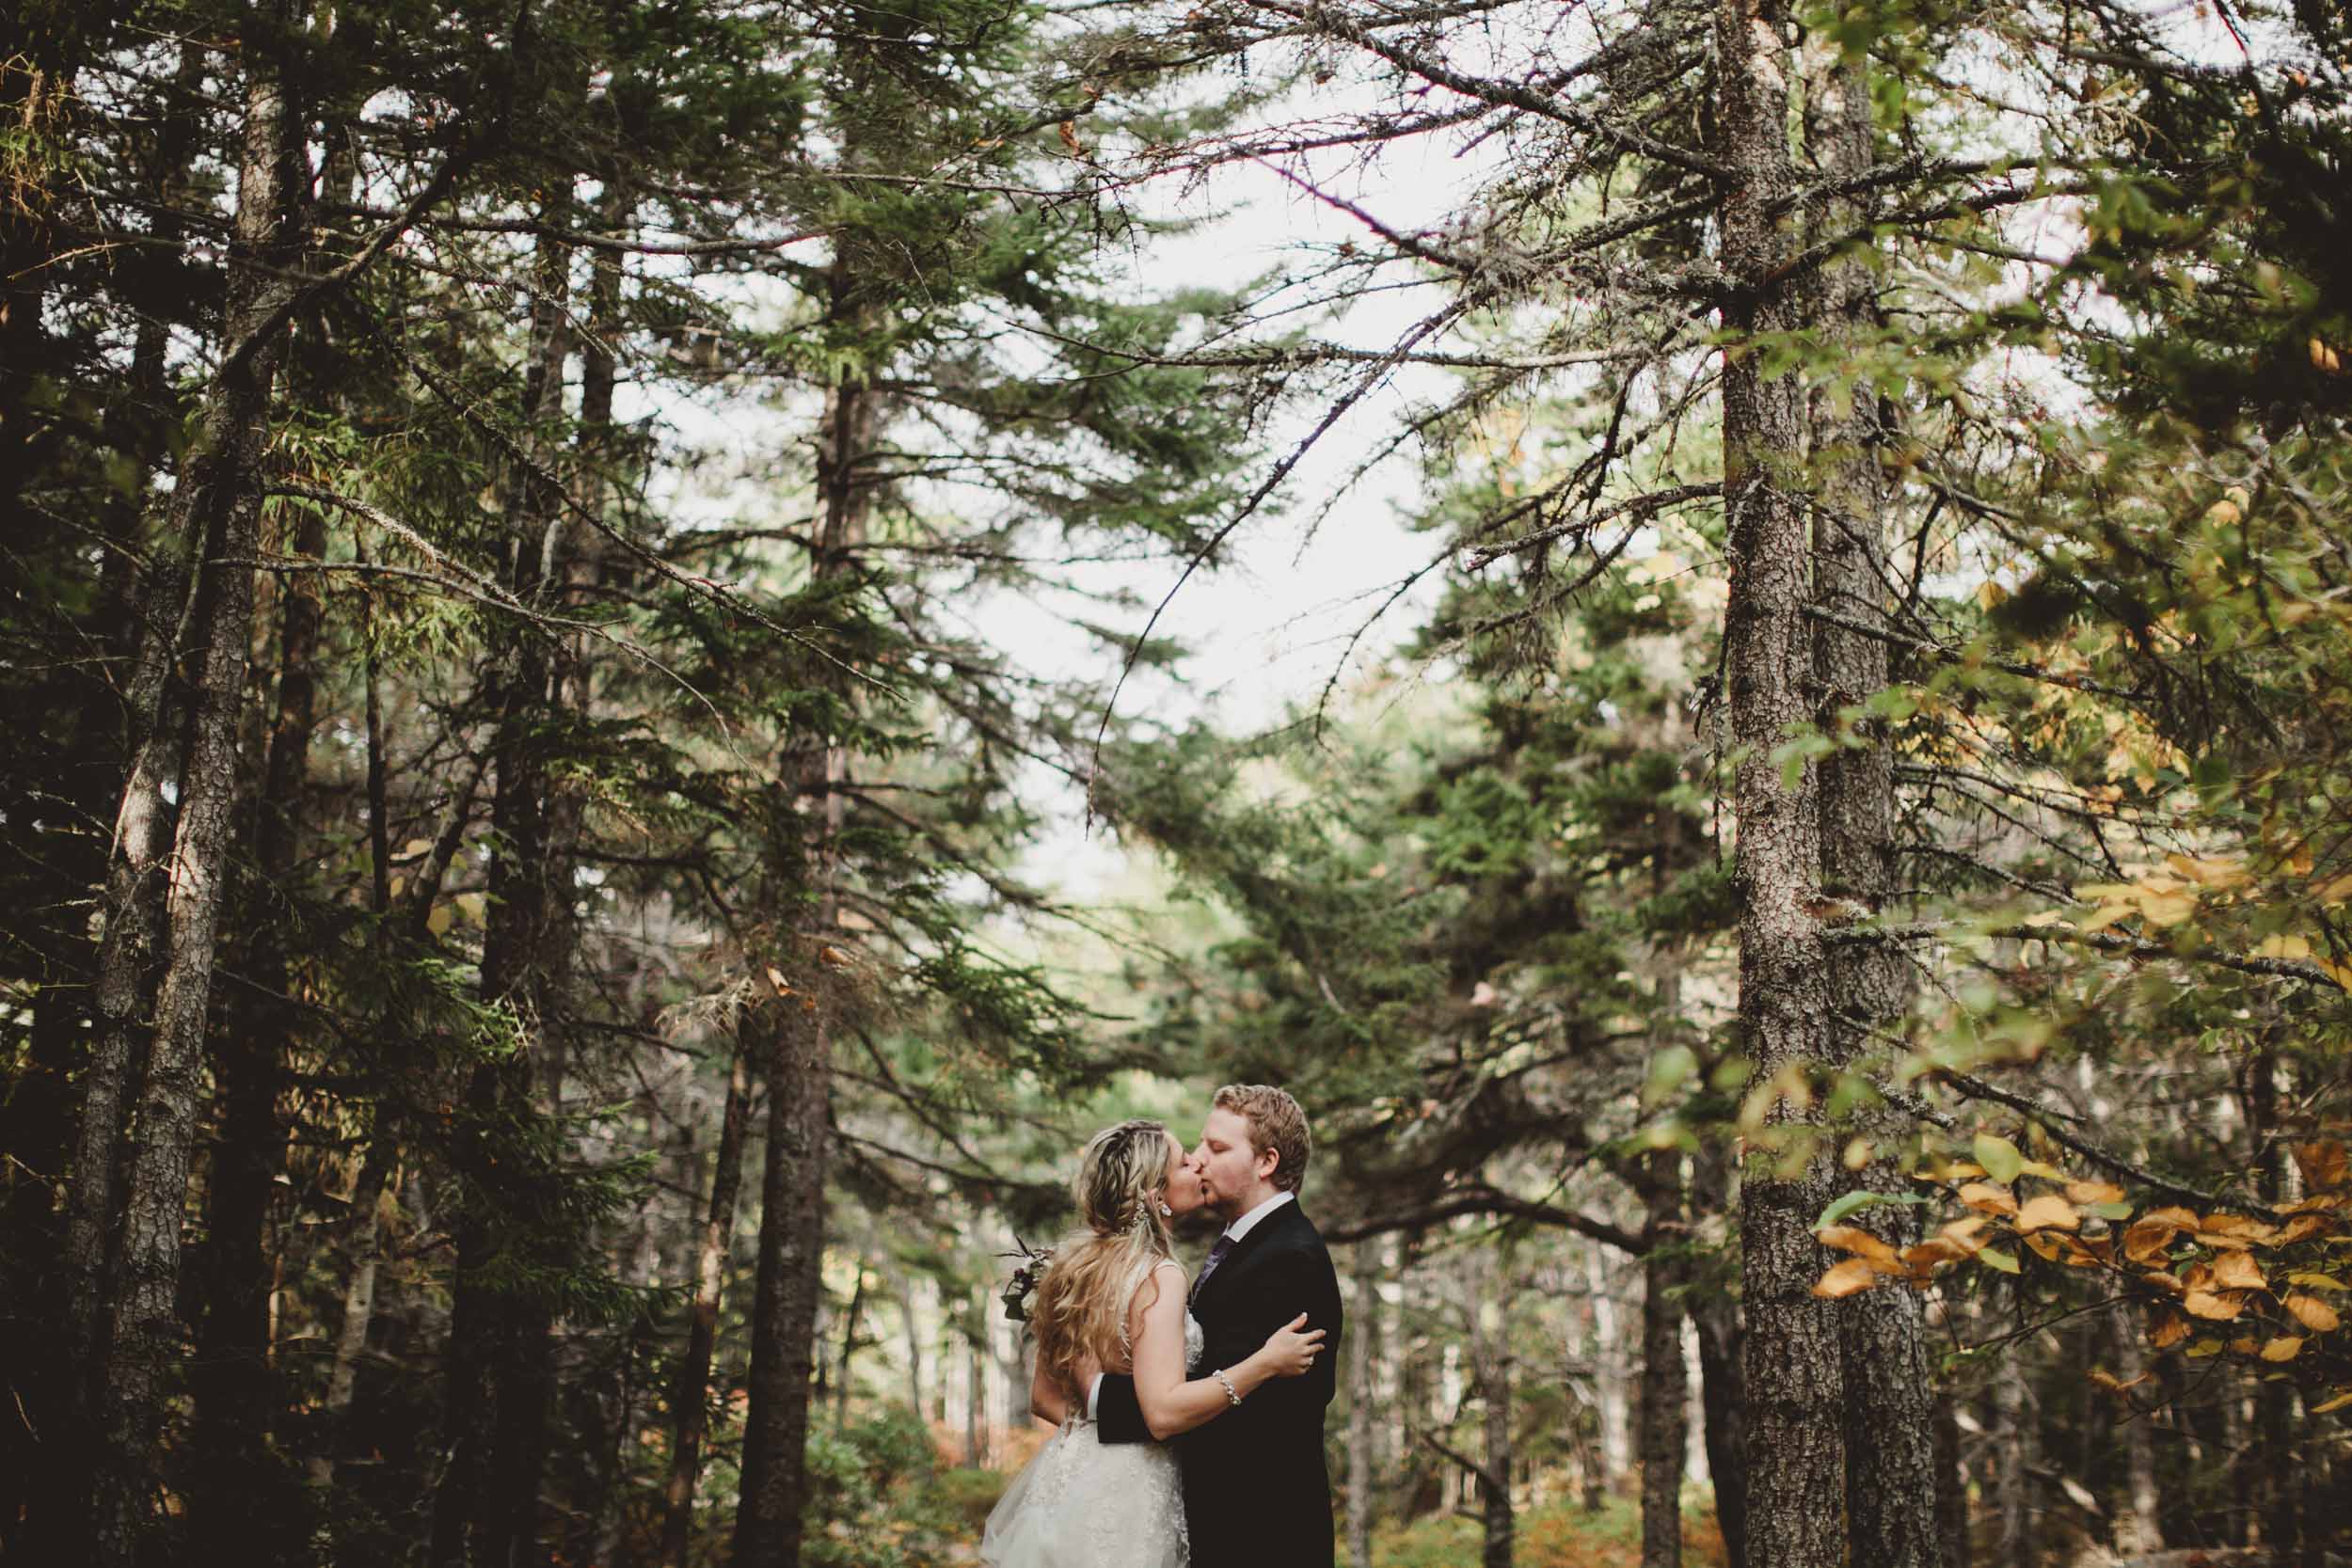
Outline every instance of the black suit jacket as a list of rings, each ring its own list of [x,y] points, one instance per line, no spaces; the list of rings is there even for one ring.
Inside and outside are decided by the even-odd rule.
[[[1327,1335],[1313,1368],[1301,1377],[1270,1379],[1235,1407],[1175,1440],[1182,1456],[1192,1561],[1204,1568],[1331,1568],[1335,1558],[1332,1500],[1325,1456],[1324,1416],[1335,1394],[1343,1307],[1335,1267],[1317,1230],[1294,1199],[1266,1215],[1233,1247],[1190,1305],[1205,1334],[1203,1373],[1233,1366],[1260,1349],[1270,1335],[1302,1312]],[[1099,1440],[1108,1443],[1151,1441],[1130,1376],[1107,1374],[1096,1401]]]

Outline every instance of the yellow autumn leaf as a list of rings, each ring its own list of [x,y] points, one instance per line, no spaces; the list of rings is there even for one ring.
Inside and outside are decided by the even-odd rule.
[[[2305,1327],[2316,1333],[2331,1332],[2341,1326],[2342,1317],[2332,1307],[2313,1296],[2298,1292],[2288,1294],[2283,1304],[2286,1310]]]
[[[2185,1293],[2183,1306],[2191,1315],[2214,1321],[2231,1321],[2243,1311],[2242,1303],[2234,1299],[2192,1287]]]
[[[2311,957],[2312,949],[2309,940],[2299,935],[2282,934],[2267,938],[2254,948],[2254,956],[2265,958],[2293,961],[2306,959]]]
[[[2005,1216],[2013,1216],[2018,1213],[2018,1204],[2005,1188],[1988,1183],[1971,1182],[1962,1185],[1958,1195],[1962,1203],[1982,1212]]]
[[[1979,1215],[1969,1215],[1951,1221],[1940,1227],[1939,1234],[1952,1243],[1972,1248],[1982,1243],[1978,1235],[1988,1224],[1985,1217]]]
[[[1915,1274],[1924,1274],[1939,1263],[1957,1261],[1968,1257],[1971,1249],[1963,1243],[1939,1236],[1905,1248],[1900,1259]]]
[[[1833,1266],[1811,1287],[1814,1296],[1833,1299],[1841,1298],[1870,1289],[1882,1276],[1867,1259],[1849,1258]]]
[[[1882,1239],[1860,1227],[1844,1225],[1833,1225],[1817,1231],[1816,1238],[1822,1245],[1851,1254],[1880,1266],[1883,1273],[1901,1272],[1895,1249]]]
[[[2022,1235],[2047,1229],[2073,1230],[2079,1227],[2080,1218],[2078,1211],[2063,1197],[2054,1194],[2042,1194],[2028,1200],[2016,1214],[2015,1227]]]
[[[2308,1187],[2318,1192],[2327,1192],[2345,1184],[2347,1173],[2347,1156],[2343,1143],[2329,1141],[2313,1141],[2291,1145],[2291,1151]]]
[[[2263,1345],[2260,1352],[2261,1359],[2269,1362],[2282,1362],[2293,1359],[2300,1351],[2305,1341],[2300,1336],[2278,1336]]]
[[[2178,1313],[2168,1310],[2153,1321],[2147,1332],[2147,1337],[2153,1349],[2168,1349],[2186,1338],[2191,1331],[2188,1322]]]
[[[2082,1180],[2069,1181],[2065,1189],[2067,1197],[2074,1203],[2085,1206],[2122,1201],[2125,1196],[2122,1187],[2107,1182]]]
[[[2210,887],[2229,887],[2244,880],[2247,874],[2242,862],[2231,859],[2201,859],[2174,852],[2167,857],[2167,863],[2190,880]]]
[[[2179,1235],[2182,1227],[2169,1221],[2149,1216],[2144,1216],[2130,1226],[2123,1235],[2122,1243],[2125,1256],[2133,1261],[2147,1264],[2160,1260],[2173,1238]]]
[[[2352,1404],[2352,1390],[2344,1390],[2328,1400],[2311,1408],[2309,1413],[2314,1415],[2327,1414]]]
[[[2265,1290],[2268,1286],[2259,1267],[2249,1253],[2232,1251],[2219,1253],[2214,1260],[2212,1271],[2214,1280],[2218,1287],[2233,1290]]]

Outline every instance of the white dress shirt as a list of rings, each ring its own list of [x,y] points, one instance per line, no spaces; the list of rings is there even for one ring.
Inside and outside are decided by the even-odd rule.
[[[1295,1195],[1288,1191],[1279,1191],[1229,1225],[1221,1236],[1237,1244],[1262,1221],[1282,1204],[1294,1200]],[[1086,1415],[1089,1421],[1096,1419],[1099,1393],[1104,1374],[1098,1372],[1090,1383],[1088,1393]]]

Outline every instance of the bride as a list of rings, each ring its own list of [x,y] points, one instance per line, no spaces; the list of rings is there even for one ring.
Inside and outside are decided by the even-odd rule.
[[[1074,1187],[1088,1228],[1054,1250],[1030,1317],[1037,1345],[1031,1412],[1060,1428],[1010,1485],[986,1523],[979,1558],[988,1568],[1185,1568],[1189,1553],[1178,1461],[1165,1440],[1202,1425],[1275,1377],[1300,1375],[1311,1365],[1323,1331],[1303,1331],[1304,1313],[1240,1364],[1186,1380],[1190,1364],[1201,1352],[1200,1329],[1185,1310],[1184,1271],[1171,1257],[1169,1221],[1203,1207],[1203,1183],[1178,1142],[1157,1120],[1131,1120],[1099,1133],[1087,1145]],[[1087,1413],[1087,1393],[1097,1373],[1131,1372],[1143,1415],[1158,1444],[1104,1445]]]

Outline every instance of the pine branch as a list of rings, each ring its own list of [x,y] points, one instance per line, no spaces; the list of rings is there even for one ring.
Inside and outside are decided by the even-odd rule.
[[[1489,1469],[1443,1443],[1428,1429],[1416,1425],[1412,1429],[1415,1435],[1441,1455],[1464,1468],[1484,1486],[1496,1492],[1502,1489]]]
[[[1937,661],[1959,666],[1979,665],[2024,678],[2136,704],[2148,702],[2146,692],[2120,689],[2055,672],[2044,665],[1979,656],[1854,620],[1809,604],[1804,611],[1808,618],[1848,632],[1926,656]]]
[[[1279,0],[1248,0],[1256,8],[1287,16],[1314,30],[1352,43],[1412,75],[1473,100],[1518,109],[1581,131],[1669,166],[1699,175],[1721,186],[1738,182],[1737,172],[1712,159],[1639,133],[1610,126],[1597,116],[1528,87],[1486,81],[1381,38],[1367,26],[1338,15],[1314,0],[1295,7]]]
[[[2026,1097],[2002,1090],[1968,1074],[1952,1069],[1940,1069],[1934,1074],[1969,1099],[1999,1104],[2031,1117],[2053,1140],[2091,1164],[2162,1195],[2188,1200],[2209,1210],[2228,1205],[2223,1196],[2170,1180],[2107,1151],[2063,1125],[2076,1118]]]
[[[2346,985],[2329,971],[2305,961],[2244,956],[2208,943],[2185,950],[2110,931],[2080,932],[2060,927],[2020,925],[1975,928],[1958,921],[1894,927],[1859,927],[1829,931],[1824,940],[1836,943],[1901,942],[1937,940],[1953,936],[1984,936],[2082,946],[2148,961],[2177,960],[2201,963],[2259,976],[2292,979],[2344,992]]]
[[[1336,1227],[1325,1232],[1327,1240],[1348,1243],[1380,1235],[1423,1231],[1457,1217],[1479,1216],[1517,1220],[1581,1235],[1632,1256],[1641,1256],[1646,1249],[1639,1234],[1565,1208],[1518,1198],[1488,1188],[1460,1193],[1419,1210],[1386,1214],[1353,1226]]]

